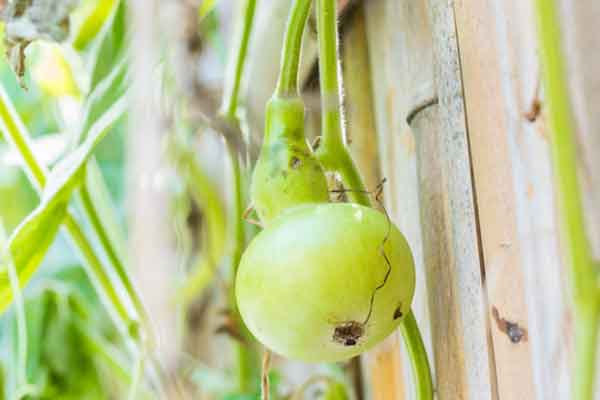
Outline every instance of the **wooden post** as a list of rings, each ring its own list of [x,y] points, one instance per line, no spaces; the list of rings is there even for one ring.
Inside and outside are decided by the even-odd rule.
[[[517,217],[508,139],[509,129],[516,126],[506,112],[506,98],[513,95],[503,91],[505,77],[500,59],[507,57],[502,53],[510,44],[507,37],[499,36],[499,24],[505,23],[496,6],[490,2],[463,0],[455,3],[456,20],[466,104],[480,232],[482,254],[485,265],[485,288],[487,292],[488,307],[499,398],[535,398],[535,383],[533,379],[532,357],[528,332],[529,326],[520,241],[517,240]]]

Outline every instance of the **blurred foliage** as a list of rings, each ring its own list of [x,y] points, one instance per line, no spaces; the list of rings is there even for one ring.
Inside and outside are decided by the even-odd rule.
[[[125,368],[116,368],[115,359],[106,349],[115,349],[114,353],[119,354],[123,345],[81,266],[67,241],[60,237],[52,245],[33,281],[24,290],[27,327],[27,380],[34,391],[26,399],[91,399],[124,398],[128,373]],[[81,34],[75,36],[80,52],[76,52],[68,42],[58,45],[50,42],[34,41],[25,51],[27,55],[22,78],[27,89],[21,87],[6,58],[4,44],[0,50],[0,81],[34,140],[34,149],[40,158],[51,165],[78,141],[72,137],[76,131],[89,129],[95,118],[116,99],[105,101],[88,121],[80,121],[82,115],[87,115],[84,100],[113,69],[118,53],[123,51],[125,21],[122,9],[120,27],[100,34],[114,7],[110,6],[105,15],[96,11],[93,18],[87,18],[96,1],[84,0],[71,17]],[[18,155],[0,136],[0,214],[8,231],[12,231],[39,203],[38,196],[22,170]],[[112,128],[110,134],[94,153],[111,196],[123,215],[124,140],[125,124],[121,122]],[[13,306],[0,319],[0,398],[14,399],[16,344],[18,340]],[[51,33],[43,38],[65,40],[67,36],[54,37]],[[4,43],[5,26],[2,26],[0,43]],[[41,8],[33,8],[29,12],[39,12]],[[10,32],[14,25],[6,25]],[[81,46],[84,36],[87,43]]]
[[[114,342],[119,339],[82,269],[78,266],[66,266],[51,279],[47,279],[31,289],[25,303],[27,334],[27,363],[26,374],[27,380],[31,385],[29,398],[44,399],[104,399],[119,391],[119,385],[110,378],[109,369],[111,365],[98,354],[96,341],[101,340]],[[18,339],[14,311],[3,314],[0,335],[0,357],[8,374],[6,382],[10,382],[17,372],[11,365],[16,365],[16,354],[10,349],[16,349]],[[9,391],[16,388],[7,387]]]

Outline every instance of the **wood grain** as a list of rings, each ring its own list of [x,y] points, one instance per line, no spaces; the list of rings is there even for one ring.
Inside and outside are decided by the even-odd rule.
[[[484,261],[489,316],[495,308],[498,316],[490,322],[499,398],[518,399],[533,399],[535,394],[530,344],[525,336],[510,336],[511,332],[503,328],[502,319],[511,323],[521,332],[526,332],[529,327],[520,243],[514,239],[517,235],[516,209],[508,141],[508,119],[502,94],[503,76],[500,58],[504,56],[498,42],[507,38],[499,38],[497,24],[501,23],[502,15],[495,12],[492,2],[467,0],[455,1],[456,22],[460,52],[474,180],[475,184],[482,251]]]
[[[432,30],[435,68],[434,73],[435,85],[439,103],[437,107],[437,128],[431,132],[422,132],[416,135],[437,134],[439,160],[442,173],[440,182],[442,199],[441,210],[445,223],[443,240],[448,248],[444,268],[448,268],[448,288],[450,292],[443,293],[444,300],[451,302],[450,315],[445,317],[432,310],[432,320],[447,318],[453,319],[449,335],[455,335],[451,342],[459,343],[457,349],[449,349],[435,345],[436,351],[462,355],[464,364],[464,376],[455,375],[450,365],[438,365],[438,388],[441,398],[493,399],[497,397],[493,352],[488,339],[487,301],[483,287],[483,266],[481,262],[472,182],[458,46],[455,28],[456,24],[451,2],[443,0],[428,1]],[[456,385],[456,393],[440,392],[446,388],[440,368],[445,368],[451,384]],[[441,294],[432,292],[432,298]],[[425,222],[424,227],[430,226]]]

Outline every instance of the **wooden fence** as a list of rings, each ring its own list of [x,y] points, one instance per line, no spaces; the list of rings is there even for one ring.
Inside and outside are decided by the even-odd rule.
[[[414,306],[434,368],[437,394],[439,399],[570,399],[573,330],[567,270],[561,258],[551,162],[545,124],[533,2],[516,0],[367,0],[356,4],[344,19],[343,54],[348,131],[353,152],[372,188],[382,176],[388,179],[385,195],[386,207],[410,242],[418,267],[418,288]],[[589,233],[599,255],[600,169],[600,37],[596,28],[600,20],[600,1],[561,0],[563,48],[567,56],[572,95],[579,131],[581,179],[589,220]],[[367,399],[414,399],[406,353],[398,333],[363,358]]]

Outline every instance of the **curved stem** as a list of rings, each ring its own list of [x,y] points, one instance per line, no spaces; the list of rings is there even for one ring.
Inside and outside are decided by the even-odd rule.
[[[429,400],[433,399],[433,387],[432,376],[426,350],[413,312],[412,309],[404,319],[401,325],[401,331],[407,347],[411,361],[411,368],[416,381],[416,389],[417,399],[422,400]]]
[[[231,311],[241,332],[247,331],[239,314],[235,297],[235,278],[246,240],[243,223],[244,201],[242,186],[242,169],[239,152],[232,137],[225,137],[232,171],[233,199],[232,215],[229,219],[232,225],[232,235],[233,243],[231,251],[231,289],[229,295],[229,300]],[[252,29],[256,4],[256,0],[247,0],[243,13],[243,23],[239,45],[234,51],[232,74],[227,75],[226,91],[221,108],[221,115],[230,123],[234,124],[237,132],[241,132],[239,120],[237,114],[239,99],[240,84],[246,59],[248,44]],[[243,393],[250,391],[253,369],[254,357],[247,343],[240,343],[236,341],[234,345],[237,358],[237,373],[239,390]]]
[[[287,23],[281,59],[280,72],[275,93],[280,96],[285,97],[298,95],[298,74],[302,45],[303,34],[308,16],[310,11],[312,0],[295,0]]]
[[[322,125],[322,139],[321,144],[317,151],[317,156],[326,169],[337,172],[341,175],[344,185],[351,190],[349,193],[354,202],[367,206],[371,206],[371,202],[365,191],[363,180],[344,143],[343,122],[341,115],[341,103],[340,96],[341,88],[339,77],[338,35],[336,17],[336,0],[317,0],[318,7],[317,11],[319,50],[319,63],[323,120]],[[412,309],[402,321],[401,328],[404,340],[407,346],[419,400],[428,400],[433,398],[433,388],[431,372],[427,355]]]
[[[594,262],[586,231],[577,173],[576,131],[572,116],[563,55],[561,51],[561,39],[557,5],[555,0],[536,0],[541,63],[543,71],[546,98],[549,110],[547,114],[551,132],[551,142],[562,227],[564,232],[563,243],[570,267],[575,309],[576,339],[576,366],[574,375],[574,395],[576,400],[586,400],[593,398],[593,382],[595,374],[595,358],[600,306],[598,286],[598,270]]]

